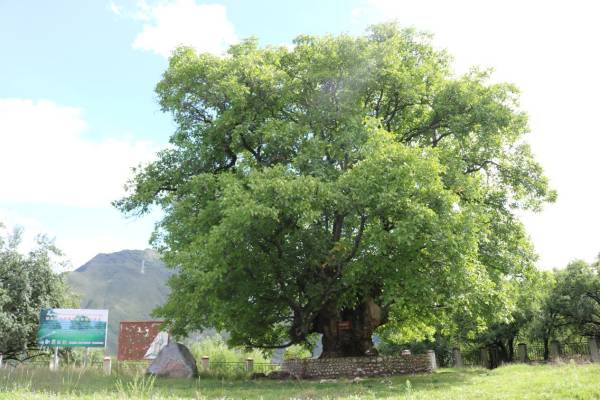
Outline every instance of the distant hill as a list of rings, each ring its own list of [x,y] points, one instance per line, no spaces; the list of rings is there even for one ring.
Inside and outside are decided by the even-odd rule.
[[[119,322],[123,320],[140,320],[151,319],[150,313],[158,305],[164,304],[169,293],[169,289],[166,285],[167,280],[173,273],[159,258],[157,253],[152,250],[124,250],[114,253],[97,255],[81,267],[67,275],[67,281],[74,292],[81,296],[81,308],[100,309],[109,309],[109,315],[108,338],[107,349],[110,354],[116,354]]]

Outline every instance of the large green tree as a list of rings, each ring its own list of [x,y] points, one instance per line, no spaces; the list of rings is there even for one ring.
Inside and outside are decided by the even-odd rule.
[[[0,351],[5,359],[22,359],[31,355],[31,351],[37,349],[36,336],[38,328],[40,311],[42,308],[57,307],[72,304],[72,299],[69,295],[61,276],[54,272],[52,268],[53,262],[51,257],[60,253],[47,238],[40,236],[38,240],[38,246],[25,255],[19,251],[21,231],[17,230],[12,234],[0,236]]]
[[[260,347],[277,347],[305,341],[312,332],[323,334],[323,356],[372,354],[371,334],[377,327],[429,326],[459,313],[490,314],[502,306],[499,287],[532,265],[533,253],[514,209],[535,209],[554,196],[523,138],[527,130],[526,116],[518,109],[516,89],[512,85],[489,83],[489,72],[474,71],[458,78],[452,74],[447,53],[433,49],[427,36],[392,25],[377,25],[364,36],[299,36],[292,50],[278,47],[260,48],[253,38],[231,47],[226,57],[196,53],[187,47],[176,50],[156,90],[163,110],[172,114],[177,126],[169,148],[160,152],[156,161],[136,171],[128,186],[129,194],[114,204],[125,213],[145,213],[155,204],[166,212],[155,233],[152,241],[178,273],[171,281],[172,295],[157,314],[166,318],[175,333],[211,326],[229,330],[232,343]]]

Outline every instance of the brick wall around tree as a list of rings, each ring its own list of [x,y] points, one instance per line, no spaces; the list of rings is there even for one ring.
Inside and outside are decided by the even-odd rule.
[[[413,354],[394,356],[354,357],[311,359],[295,359],[283,361],[282,370],[300,378],[310,379],[315,378],[325,379],[343,377],[370,377],[430,372],[436,368],[435,356],[433,352],[425,354]]]

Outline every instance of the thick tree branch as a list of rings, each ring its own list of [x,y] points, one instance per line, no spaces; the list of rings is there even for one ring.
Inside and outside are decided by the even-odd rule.
[[[273,345],[259,344],[250,340],[246,341],[248,347],[258,348],[267,349],[277,349],[286,348],[294,344],[299,342],[300,340],[295,341],[293,340],[285,344],[279,345]]]
[[[334,243],[339,241],[341,237],[344,220],[345,216],[336,212],[334,215],[334,219],[332,235],[332,240]]]
[[[353,242],[353,246],[349,255],[345,258],[344,262],[346,263],[353,259],[355,257],[361,241],[365,227],[367,219],[367,217],[365,214],[361,214],[360,223],[360,225],[357,233],[355,237]]]
[[[500,168],[500,165],[496,162],[492,160],[486,160],[482,162],[481,163],[475,164],[465,170],[466,175],[467,174],[482,170],[483,169],[488,165],[493,165],[499,168]]]
[[[262,160],[260,152],[261,150],[261,145],[259,145],[257,150],[254,150],[254,149],[247,141],[244,135],[240,133],[240,138],[242,142],[243,147],[251,153],[254,157],[258,163],[262,163]]]
[[[202,122],[209,125],[213,123],[213,119],[204,112],[198,108],[190,102],[182,104],[185,107],[189,107],[193,112],[201,121]]]

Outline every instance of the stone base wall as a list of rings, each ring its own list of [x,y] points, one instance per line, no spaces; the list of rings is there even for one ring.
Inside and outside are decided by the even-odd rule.
[[[283,361],[282,370],[286,371],[295,376],[306,379],[317,378],[360,377],[370,377],[405,374],[409,374],[421,372],[430,372],[436,368],[435,363],[435,358],[432,359],[432,354],[418,354],[414,355],[363,357],[326,358],[322,359],[296,359]]]

